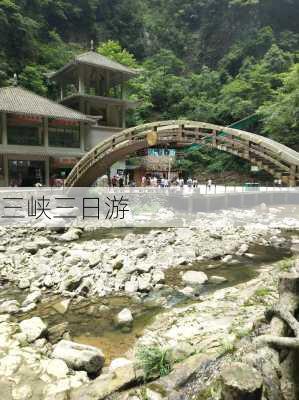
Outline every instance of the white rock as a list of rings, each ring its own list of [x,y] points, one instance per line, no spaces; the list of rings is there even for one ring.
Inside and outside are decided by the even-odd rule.
[[[112,360],[110,365],[109,368],[112,371],[117,370],[115,369],[121,368],[130,365],[134,364],[133,363],[133,361],[129,360],[126,358],[117,358],[113,360]]]
[[[18,287],[21,289],[25,289],[30,287],[30,283],[29,279],[23,278],[25,279],[21,279],[19,282]]]
[[[0,304],[0,313],[8,313],[10,314],[18,312],[20,307],[19,303],[15,300],[7,300]]]
[[[98,373],[101,369],[103,365],[105,360],[104,355],[100,349],[91,346],[80,344],[70,341],[62,340],[55,345],[53,350],[52,357],[64,360],[70,369],[71,368],[77,370],[82,370],[88,373]]]
[[[31,387],[28,385],[26,384],[18,387],[14,387],[12,390],[12,396],[13,400],[28,400],[32,398],[32,394],[33,394]]]
[[[70,228],[68,231],[58,237],[58,240],[63,241],[69,242],[71,241],[78,240],[82,232],[80,229]]]
[[[0,376],[5,376],[10,377],[14,375],[16,373],[20,366],[22,362],[22,360],[21,356],[15,355],[8,355],[0,359]]]
[[[225,263],[231,262],[233,258],[232,255],[225,255],[227,256],[223,257],[221,261]]]
[[[25,313],[29,312],[36,308],[37,304],[36,306],[36,303],[31,303],[26,306],[21,308],[21,310],[24,314]]]
[[[30,343],[41,337],[45,332],[47,328],[46,324],[43,322],[41,318],[37,317],[33,317],[30,319],[24,320],[20,322],[20,324],[21,332],[25,334],[28,342]]]
[[[227,280],[225,277],[219,276],[212,276],[210,277],[209,278],[209,283],[216,284],[220,284],[228,281]]]
[[[23,248],[25,248],[23,249],[31,254],[35,254],[38,250],[39,248],[37,244],[38,243],[33,242],[29,242],[29,243],[24,244]]]
[[[133,321],[133,317],[131,311],[127,308],[125,308],[117,314],[116,321],[118,325],[130,325]]]
[[[245,256],[249,258],[253,258],[256,256],[254,254],[250,253],[244,253],[244,257]]]
[[[67,311],[70,303],[70,299],[64,299],[66,300],[61,300],[61,301],[56,303],[52,306],[57,312],[61,314],[65,314]]]
[[[50,240],[45,237],[40,236],[35,239],[35,242],[40,249],[45,248],[51,245],[51,244]]]
[[[142,275],[138,277],[138,285],[139,291],[150,291],[151,287],[152,289],[151,280],[151,275],[149,274],[142,274]]]
[[[241,245],[237,252],[238,255],[242,255],[247,252],[249,247],[248,245],[244,243],[244,244]]]
[[[164,283],[165,281],[165,275],[163,271],[159,270],[155,270],[152,275],[152,279],[155,284],[157,284]]]
[[[64,360],[58,359],[54,359],[49,361],[47,367],[46,366],[46,371],[48,374],[53,376],[59,379],[64,378],[66,377],[69,372],[69,369],[67,365]]]
[[[89,265],[91,268],[94,267],[100,263],[102,259],[102,253],[97,251],[96,252],[92,252],[90,255],[89,260]]]
[[[134,256],[137,258],[143,258],[147,256],[148,252],[149,251],[145,248],[141,247],[137,249],[136,249],[134,253]]]
[[[146,390],[146,399],[149,400],[163,400],[163,398],[161,394],[148,388]]]
[[[42,295],[42,294],[40,290],[37,290],[29,294],[23,302],[22,305],[24,307],[28,306],[29,304],[38,302],[41,299]]]
[[[46,275],[43,284],[44,282],[44,285],[48,288],[49,288],[53,287],[55,283],[51,275]]]
[[[187,286],[180,290],[181,294],[182,293],[186,296],[193,296],[195,292],[194,290],[195,289],[189,286]]]
[[[182,279],[185,284],[190,285],[203,284],[207,282],[208,281],[208,277],[207,276],[204,272],[198,271],[188,271],[183,274]]]
[[[133,293],[137,292],[139,287],[138,286],[138,281],[136,280],[132,277],[130,281],[125,282],[125,292],[129,293]]]

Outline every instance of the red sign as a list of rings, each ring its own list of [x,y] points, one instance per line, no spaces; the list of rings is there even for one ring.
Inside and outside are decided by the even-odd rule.
[[[42,121],[42,117],[30,115],[9,115],[8,118],[8,123],[11,124],[23,124],[21,123],[40,124]]]
[[[77,126],[80,124],[76,121],[71,120],[57,119],[51,119],[53,120],[49,120],[49,125],[52,126]]]

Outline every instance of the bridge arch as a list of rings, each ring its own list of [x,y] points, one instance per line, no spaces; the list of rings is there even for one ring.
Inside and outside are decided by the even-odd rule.
[[[109,167],[119,160],[141,149],[150,147],[148,140],[150,134],[156,138],[156,145],[167,145],[174,147],[195,144],[203,144],[238,156],[266,171],[276,178],[281,178],[287,183],[294,187],[299,179],[299,153],[294,150],[271,139],[249,132],[227,127],[202,122],[181,120],[173,120],[150,123],[123,130],[123,131],[100,143],[93,148],[76,164],[67,178],[65,183],[67,187],[82,187],[91,185],[98,177],[104,175]]]

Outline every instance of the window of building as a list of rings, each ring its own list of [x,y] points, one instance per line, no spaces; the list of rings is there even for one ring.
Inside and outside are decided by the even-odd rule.
[[[40,118],[36,118],[23,116],[12,115],[7,117],[7,143],[10,145],[18,145],[39,146],[43,146],[43,135],[42,122]]]
[[[3,144],[3,128],[4,120],[2,120],[6,117],[2,114],[4,113],[0,113],[0,144]]]
[[[79,124],[66,126],[62,125],[58,125],[54,122],[49,122],[49,146],[54,147],[80,148],[80,128]]]
[[[33,186],[37,183],[45,184],[45,162],[36,160],[8,160],[9,186],[19,186],[28,187]]]
[[[0,181],[3,181],[5,178],[4,163],[4,159],[3,155],[0,154]]]

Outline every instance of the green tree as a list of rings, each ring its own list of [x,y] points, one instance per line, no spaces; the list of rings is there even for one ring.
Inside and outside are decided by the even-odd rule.
[[[41,95],[46,95],[47,93],[47,88],[45,80],[45,69],[42,67],[35,64],[31,64],[31,65],[26,66],[22,73],[19,76],[19,84],[24,87],[37,93]]]
[[[124,50],[118,41],[108,40],[108,41],[103,43],[97,48],[97,52],[104,56],[105,56],[113,60],[118,62],[131,68],[135,68],[139,67],[134,56],[125,49]]]
[[[277,90],[274,100],[260,107],[259,112],[263,120],[264,125],[263,132],[267,135],[281,142],[294,147],[299,151],[298,141],[299,119],[299,64],[296,64],[289,73],[285,73],[282,78],[283,84],[282,88]]]

